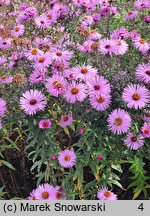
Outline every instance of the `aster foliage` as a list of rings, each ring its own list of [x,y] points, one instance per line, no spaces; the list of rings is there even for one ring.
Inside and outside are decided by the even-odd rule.
[[[149,179],[148,175],[150,156],[150,51],[149,31],[150,19],[149,13],[150,1],[146,0],[123,1],[119,0],[42,0],[18,0],[0,0],[0,117],[0,136],[1,140],[0,149],[0,184],[0,198],[18,198],[34,200],[85,199],[115,200],[120,199],[134,199],[138,198],[145,199],[149,197]],[[126,172],[128,168],[130,172]]]

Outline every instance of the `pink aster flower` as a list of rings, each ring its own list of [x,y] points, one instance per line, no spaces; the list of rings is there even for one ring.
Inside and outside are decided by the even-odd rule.
[[[42,69],[37,69],[33,71],[34,72],[30,74],[29,79],[30,83],[35,84],[43,83],[45,81],[46,77],[46,71]]]
[[[58,61],[59,62],[68,61],[72,58],[73,54],[73,51],[63,50],[57,49],[53,49],[50,54],[50,59],[51,57],[52,61]]]
[[[3,85],[10,84],[11,84],[13,80],[13,76],[9,75],[2,75],[4,76],[0,76],[0,84],[5,84]]]
[[[126,133],[129,129],[131,125],[131,118],[129,114],[124,110],[119,108],[120,109],[115,109],[108,117],[107,122],[108,120],[108,126],[109,130],[115,134],[121,135],[122,134]]]
[[[150,16],[145,16],[144,19],[146,23],[150,23]]]
[[[120,28],[116,30],[111,34],[111,38],[115,40],[119,39],[123,40],[128,38],[129,34],[129,33],[125,27],[121,26]]]
[[[149,0],[136,0],[134,3],[134,7],[138,9],[139,10],[145,10],[145,9],[150,7],[150,5]]]
[[[102,37],[100,33],[96,32],[98,31],[94,29],[95,30],[89,30],[88,40],[89,39],[94,40],[98,40]]]
[[[114,48],[115,44],[114,40],[110,39],[104,39],[100,41],[99,48],[100,53],[102,53],[104,55],[112,55],[114,51]]]
[[[49,54],[50,56],[49,52],[47,52],[43,54],[38,54],[40,55],[36,56],[35,61],[35,66],[34,64],[35,69],[42,69],[48,67],[49,67],[50,63],[51,65],[51,60]]]
[[[98,76],[98,75],[94,77],[87,81],[87,84],[88,92],[91,98],[93,95],[102,94],[109,94],[111,90],[110,87],[110,85],[107,79],[106,79],[102,76]]]
[[[142,134],[145,138],[149,138],[150,136],[150,124],[148,123],[144,123],[144,124],[141,129],[142,133]]]
[[[37,199],[38,200],[55,200],[55,195],[56,189],[54,187],[47,183],[45,183],[43,184],[38,186],[38,187],[35,192],[35,196]]]
[[[148,123],[149,122],[150,124],[150,111],[148,110],[146,110],[144,111],[143,120]]]
[[[36,196],[36,190],[34,188],[31,193],[30,193],[28,198],[26,199],[29,200],[38,200],[38,198]]]
[[[36,60],[37,56],[44,54],[43,51],[42,51],[37,48],[32,48],[32,49],[25,52],[25,56],[30,60]]]
[[[144,137],[141,135],[137,136],[137,135],[131,132],[132,133],[129,133],[127,137],[124,142],[125,142],[125,145],[129,148],[134,150],[138,150],[140,148],[144,145]]]
[[[137,66],[135,74],[138,80],[143,82],[147,84],[150,82],[150,64],[143,64],[145,63],[138,65],[138,68]]]
[[[60,165],[65,168],[70,168],[74,166],[76,162],[76,157],[75,153],[71,150],[66,149],[66,150],[63,151],[59,153],[58,160]]]
[[[11,35],[14,37],[18,37],[23,35],[24,33],[24,29],[25,29],[24,25],[17,25],[17,27],[16,25],[12,31],[11,29]]]
[[[35,18],[35,22],[38,28],[45,29],[49,27],[50,27],[51,23],[47,16],[46,15],[42,15],[40,16]]]
[[[70,68],[63,71],[63,77],[70,81],[72,80],[76,80],[78,75],[79,74],[75,72],[74,68]]]
[[[51,123],[50,119],[42,119],[44,120],[40,120],[38,126],[39,124],[39,128],[43,129],[47,129],[51,128]]]
[[[108,94],[100,94],[102,95],[97,95],[90,98],[90,104],[95,110],[102,111],[106,110],[110,105],[111,101],[111,96]]]
[[[66,90],[64,94],[64,98],[65,98],[67,102],[72,103],[74,103],[78,101],[81,102],[85,100],[83,99],[85,99],[87,95],[86,94],[86,88],[84,84],[80,84],[80,83],[78,84],[74,81],[72,81],[72,83],[67,85],[67,86]]]
[[[47,17],[49,21],[50,25],[51,25],[57,21],[57,15],[54,10],[48,10],[46,14]]]
[[[78,76],[76,77],[79,78],[81,80],[86,81],[90,80],[93,76],[97,75],[98,71],[98,70],[94,68],[90,65],[82,65],[84,66],[79,66],[75,68],[73,68],[74,73]]]
[[[0,66],[4,65],[5,64],[7,60],[6,57],[2,56],[0,58]]]
[[[128,50],[128,43],[127,45],[126,41],[122,40],[119,40],[119,39],[115,41],[114,51],[113,49],[113,51],[115,55],[124,55]]]
[[[103,189],[99,189],[97,193],[97,198],[101,200],[117,200],[117,195],[115,194],[111,191],[110,191],[106,188],[101,188]]]
[[[125,15],[125,19],[133,20],[134,19],[138,16],[138,12],[136,11],[130,11]]]
[[[148,42],[145,42],[147,41],[141,38],[137,38],[133,40],[133,43],[136,48],[141,52],[144,54],[149,50],[149,46]]]
[[[84,53],[88,52],[89,53],[93,52],[93,47],[92,49],[93,41],[92,40],[88,40],[86,41],[81,45],[82,44],[77,44],[77,48],[80,52]]]
[[[24,110],[26,114],[31,115],[36,114],[37,111],[44,110],[45,107],[47,103],[45,96],[43,95],[41,91],[35,90],[31,90],[33,89],[26,91],[20,99],[20,102],[21,110]]]
[[[6,103],[1,97],[0,99],[0,117],[3,117],[5,115],[7,108],[6,107]]]
[[[48,79],[46,85],[45,85],[47,89],[47,90],[52,96],[56,96],[57,97],[62,94],[63,94],[66,88],[66,82],[62,76],[58,75],[54,75]]]
[[[142,85],[138,84],[130,84],[124,89],[122,97],[125,102],[127,103],[127,107],[131,109],[132,108],[137,109],[135,110],[140,109],[141,109],[145,107],[150,101],[150,94],[149,90]]]
[[[11,48],[11,42],[10,38],[5,38],[5,39],[1,37],[0,38],[0,49],[5,50],[9,48]]]
[[[133,42],[136,38],[138,40],[140,38],[140,34],[135,30],[133,30],[133,31],[129,33],[129,39],[130,37]]]
[[[64,128],[72,124],[73,120],[73,119],[72,115],[68,114],[69,115],[64,115],[62,116],[60,122],[59,120],[59,124],[62,125],[60,126]]]

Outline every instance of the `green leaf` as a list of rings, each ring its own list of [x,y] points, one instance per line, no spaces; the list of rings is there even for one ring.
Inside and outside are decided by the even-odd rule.
[[[0,163],[4,164],[4,165],[13,170],[16,170],[9,162],[4,160],[0,160]]]

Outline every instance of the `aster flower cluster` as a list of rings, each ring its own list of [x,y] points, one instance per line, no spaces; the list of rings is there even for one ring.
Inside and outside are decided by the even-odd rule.
[[[92,172],[97,182],[96,189],[100,187],[95,198],[102,200],[117,200],[118,196],[109,189],[116,180],[111,182],[111,173],[108,182],[100,182],[99,172],[101,163],[103,168],[112,166],[116,162],[114,158],[108,163],[111,153],[107,156],[108,151],[118,151],[117,142],[120,150],[128,152],[130,155],[140,153],[146,149],[150,136],[150,44],[147,27],[141,30],[141,25],[138,26],[139,19],[146,26],[150,23],[150,18],[148,11],[150,4],[149,0],[135,0],[130,10],[117,7],[117,4],[107,0],[84,0],[60,1],[56,0],[46,1],[28,1],[16,3],[14,11],[10,11],[11,0],[0,0],[0,5],[5,9],[0,17],[7,15],[10,22],[6,25],[2,22],[0,26],[0,132],[5,133],[6,129],[2,127],[9,127],[6,122],[9,118],[13,121],[12,125],[8,130],[14,129],[14,120],[25,125],[27,133],[25,131],[27,149],[36,148],[30,154],[33,164],[33,169],[38,168],[38,176],[44,173],[42,169],[46,166],[45,176],[46,182],[52,181],[61,185],[66,184],[66,188],[71,189],[64,180],[67,174],[69,181],[75,185],[74,191],[78,192],[81,200],[84,196],[83,186],[88,175],[84,176],[84,168],[88,167]],[[28,200],[55,200],[66,199],[65,190],[58,186],[52,186],[48,182],[40,185],[29,194]],[[101,178],[106,180],[106,175]],[[31,143],[27,143],[32,139]]]

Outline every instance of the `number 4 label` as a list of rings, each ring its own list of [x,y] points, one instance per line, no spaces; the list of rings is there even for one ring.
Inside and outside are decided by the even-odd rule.
[[[138,208],[139,210],[143,211],[144,209],[143,203],[141,203]]]

